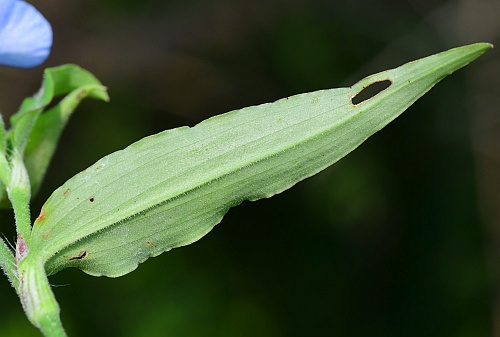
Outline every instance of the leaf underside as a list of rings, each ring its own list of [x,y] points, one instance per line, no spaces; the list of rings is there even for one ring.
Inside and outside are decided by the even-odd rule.
[[[106,156],[90,167],[72,178],[54,192],[44,205],[33,227],[29,259],[45,264],[47,272],[51,274],[68,267],[76,267],[91,275],[121,276],[135,269],[137,265],[152,256],[196,241],[209,232],[222,218],[229,208],[245,201],[269,197],[326,168],[353,150],[371,135],[389,123],[444,77],[469,63],[490,48],[490,44],[476,44],[446,51],[366,78],[351,87],[313,92],[294,96],[270,103],[234,111],[208,119],[193,127],[183,127],[163,132],[143,139],[122,150]],[[356,105],[351,99],[371,84],[389,80],[389,87]]]

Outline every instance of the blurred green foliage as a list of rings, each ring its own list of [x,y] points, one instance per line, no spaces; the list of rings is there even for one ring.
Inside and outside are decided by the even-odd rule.
[[[475,71],[473,66],[446,79],[395,121],[335,166],[271,199],[241,205],[231,211],[207,237],[190,246],[168,252],[139,266],[138,270],[119,279],[96,278],[68,269],[50,278],[62,309],[62,319],[70,336],[188,336],[192,337],[257,336],[428,336],[486,337],[492,335],[493,277],[485,253],[487,230],[478,213],[477,186],[469,136],[467,71]],[[109,89],[111,103],[85,102],[70,122],[38,198],[34,201],[33,214],[37,215],[42,203],[56,187],[103,156],[149,134],[181,125],[192,125],[212,115],[306,91],[349,85],[366,75],[460,44],[438,29],[430,17],[439,9],[444,21],[459,1],[361,1],[339,2],[323,0],[307,1],[122,1],[74,0],[63,5],[57,0],[47,3],[46,15],[54,26],[55,44],[48,66],[72,62],[91,70]],[[37,335],[24,316],[13,289],[1,281],[0,335],[8,337]],[[11,240],[14,236],[10,213],[5,212],[1,215],[0,230]],[[35,73],[23,96],[31,94],[41,82]],[[9,71],[0,77],[2,82],[9,78]]]

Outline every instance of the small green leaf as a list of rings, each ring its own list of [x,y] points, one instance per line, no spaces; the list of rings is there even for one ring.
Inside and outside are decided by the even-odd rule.
[[[6,154],[7,149],[6,134],[4,122],[2,117],[0,114],[0,203],[3,198],[6,198],[6,188],[4,182],[7,182],[10,178],[10,169],[9,164],[7,160],[7,152]]]
[[[58,67],[46,69],[44,73],[44,79],[41,88],[37,94],[24,100],[18,112],[11,117],[11,130],[6,134],[11,148],[23,157],[30,179],[32,194],[36,193],[50,162],[61,134],[73,111],[84,98],[91,97],[108,101],[106,89],[91,73],[75,65],[69,64]],[[52,107],[45,111],[53,99],[62,95],[66,95],[62,100]],[[4,206],[6,200],[0,199]]]
[[[7,138],[15,149],[22,155],[24,153],[24,149],[29,139],[29,137],[38,117],[43,110],[44,107],[49,104],[54,96],[54,83],[53,78],[50,74],[50,68],[44,71],[44,78],[41,89],[33,96],[26,98],[21,105],[19,111],[10,117],[11,130],[7,133]]]
[[[90,84],[78,88],[71,92],[54,107],[39,117],[31,135],[30,141],[27,145],[24,157],[24,161],[29,174],[33,193],[36,194],[55,151],[61,134],[75,109],[82,100],[87,97],[93,97],[107,100],[107,95],[104,87],[99,84]]]
[[[266,198],[283,191],[332,164],[353,150],[371,135],[389,123],[443,78],[472,61],[490,48],[490,44],[477,44],[454,49],[367,77],[351,87],[320,91],[289,97],[273,103],[242,109],[211,118],[191,128],[184,127],[167,131],[145,138],[123,150],[104,157],[88,169],[72,178],[54,192],[45,204],[33,227],[29,257],[35,263],[45,263],[47,273],[53,273],[67,267],[77,267],[92,275],[120,276],[134,270],[140,262],[174,248],[192,243],[208,233],[222,218],[229,208],[247,200]],[[354,104],[352,100],[367,87],[378,82],[385,82],[389,87]]]

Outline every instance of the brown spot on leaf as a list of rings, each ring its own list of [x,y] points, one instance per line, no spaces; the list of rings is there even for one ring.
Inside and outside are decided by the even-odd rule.
[[[147,242],[146,240],[146,245],[150,246],[153,245],[154,242],[150,240],[148,240]]]
[[[48,237],[52,232],[50,231],[47,232],[42,235],[42,236],[44,239]]]
[[[86,93],[87,92],[83,89],[79,91],[77,95],[77,99],[80,100],[81,100],[85,97]]]
[[[71,192],[72,191],[68,188],[64,193],[64,195],[63,193],[64,197],[67,197]]]
[[[45,215],[45,210],[42,208],[39,215],[36,219],[36,221],[42,221],[44,219]]]

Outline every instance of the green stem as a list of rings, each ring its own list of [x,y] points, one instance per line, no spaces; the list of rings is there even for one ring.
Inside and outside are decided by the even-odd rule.
[[[58,304],[50,287],[46,273],[43,264],[35,261],[33,261],[28,257],[19,263],[18,269],[20,285],[19,283],[18,293],[27,316],[31,323],[38,328],[47,337],[67,337],[60,319],[60,309]]]
[[[29,203],[30,199],[30,194],[27,195],[25,189],[19,188],[14,188],[8,191],[8,195],[13,207],[15,220],[16,228],[17,233],[25,240],[28,247],[31,234],[31,222],[30,207]]]
[[[17,268],[17,280],[16,271],[9,268],[4,269],[15,286],[25,312],[31,323],[38,328],[47,337],[67,337],[59,317],[60,309],[48,282],[43,263],[37,260],[37,257],[29,254],[31,230],[30,203],[31,189],[28,174],[21,155],[15,150],[11,158],[11,171],[3,178],[0,174],[0,179],[5,180],[8,195],[14,210],[17,233],[18,232],[15,258],[4,242],[1,254],[2,261],[5,261],[7,267],[13,263]]]
[[[30,200],[31,196],[31,189],[29,177],[21,156],[16,150],[11,157],[11,172],[9,181],[7,187],[8,196],[12,204],[14,212],[17,232],[26,242],[27,246],[29,247],[30,236],[31,232]]]
[[[16,265],[15,258],[12,252],[9,248],[7,244],[4,240],[0,238],[1,243],[0,244],[0,266],[8,278],[13,287],[17,290],[19,283],[16,272]]]

